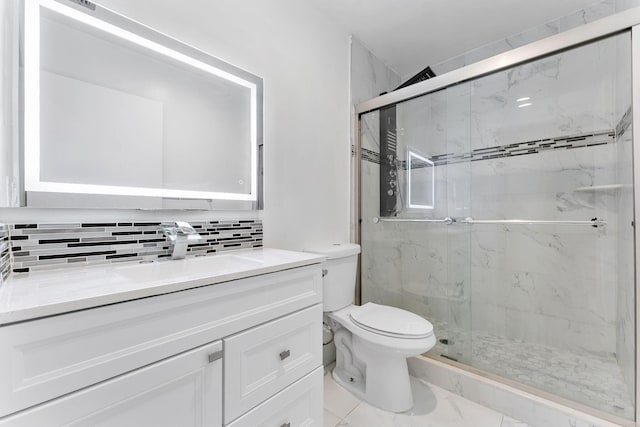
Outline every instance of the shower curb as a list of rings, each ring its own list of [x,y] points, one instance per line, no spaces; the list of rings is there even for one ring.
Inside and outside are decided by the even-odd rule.
[[[453,393],[528,424],[533,427],[564,426],[587,427],[632,427],[636,425],[633,421],[611,416],[611,421],[556,401],[520,389],[501,382],[488,376],[466,370],[449,363],[423,356],[408,358],[409,373],[413,376],[445,389]]]

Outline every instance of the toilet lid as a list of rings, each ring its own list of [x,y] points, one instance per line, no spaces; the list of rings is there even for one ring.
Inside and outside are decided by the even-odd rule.
[[[354,310],[350,314],[351,320],[357,325],[372,332],[384,335],[405,338],[425,338],[433,334],[433,327],[431,323],[425,319],[413,313],[398,308],[372,303],[367,303],[362,306]]]

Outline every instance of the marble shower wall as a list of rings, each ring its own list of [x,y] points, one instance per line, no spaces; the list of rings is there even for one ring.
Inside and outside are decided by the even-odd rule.
[[[391,91],[401,84],[401,79],[396,73],[374,55],[358,40],[352,36],[351,41],[351,122],[352,126],[351,143],[352,147],[357,147],[357,117],[355,113],[355,105],[378,96],[382,93]],[[379,138],[378,134],[379,124],[371,120],[365,124],[374,127],[362,134],[366,136],[370,135],[374,137],[362,141],[362,145],[365,150],[379,153]],[[352,240],[356,239],[356,225],[354,220],[351,225]],[[351,205],[352,212],[356,211],[358,201],[352,196]],[[357,190],[355,186],[358,179],[352,179],[352,194],[356,194]],[[355,172],[355,162],[360,160],[353,156],[351,170]]]
[[[351,92],[352,106],[376,97],[382,93],[391,91],[401,84],[401,79],[396,73],[369,51],[360,41],[352,36],[351,45]]]
[[[562,225],[478,225],[472,227],[472,307],[473,329],[509,338],[571,350],[605,355],[616,353],[616,342],[618,278],[618,209],[615,192],[598,190],[599,186],[617,184],[618,164],[615,143],[571,149],[562,148],[519,156],[471,162],[471,215],[477,219],[584,220],[594,218],[606,219],[608,225],[602,229]],[[585,135],[599,131],[614,130],[622,115],[616,111],[617,46],[629,42],[628,34],[605,40],[474,81],[471,104],[472,128],[471,143],[473,148],[496,146],[557,136]]]
[[[628,232],[618,226],[618,211],[627,209],[615,191],[598,191],[597,186],[617,184],[620,174],[630,174],[630,164],[619,164],[622,146],[619,142],[572,149],[564,148],[435,167],[436,186],[435,209],[419,211],[404,209],[400,216],[434,218],[471,216],[479,219],[588,220],[595,217],[607,220],[606,228],[558,225],[451,225],[415,223],[375,223],[370,220],[378,215],[378,164],[370,161],[362,161],[362,261],[363,299],[407,308],[433,321],[441,329],[435,333],[450,340],[448,356],[469,362],[472,329],[513,339],[601,355],[620,353],[622,323],[629,310],[620,310],[620,294],[617,285],[630,286],[622,276],[634,260],[619,237]],[[617,53],[629,36],[619,36],[408,101],[398,106],[398,156],[403,160],[408,146],[426,156],[455,153],[562,136],[574,136],[615,129],[622,116],[616,95],[616,85],[623,77],[614,70],[630,70],[617,63]],[[363,147],[377,151],[377,112],[363,116]],[[405,171],[399,174],[401,190],[405,187]],[[626,346],[626,356],[617,355],[620,361],[633,354]],[[525,96],[532,105],[519,108]],[[404,193],[399,200],[404,207]]]
[[[462,67],[527,44],[597,20],[628,9],[640,6],[640,0],[605,0],[593,4],[568,15],[560,17],[541,25],[528,29],[504,39],[489,43],[437,64],[431,66],[435,73],[439,75]]]

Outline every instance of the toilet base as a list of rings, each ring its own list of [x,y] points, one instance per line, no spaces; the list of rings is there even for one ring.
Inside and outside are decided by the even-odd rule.
[[[369,344],[356,337],[347,336],[352,340],[341,339],[336,341],[339,355],[336,366],[333,371],[333,379],[357,397],[366,402],[381,409],[396,413],[408,411],[413,407],[413,400],[406,358],[401,355],[370,348]],[[352,353],[358,355],[357,361],[351,358]],[[341,329],[339,334],[349,334],[345,330]]]
[[[381,409],[391,412],[399,413],[411,410],[413,406],[413,395],[411,389],[406,359],[395,361],[399,363],[393,363],[394,367],[390,370],[389,361],[385,362],[385,371],[381,371],[374,368],[375,363],[367,366],[369,371],[365,378],[358,379],[352,376],[345,370],[336,365],[333,371],[332,375],[335,381],[354,395],[361,400]],[[385,372],[381,376],[380,372]]]
[[[435,338],[433,334],[422,338],[412,339],[393,337],[375,333],[359,327],[351,321],[350,314],[357,306],[351,306],[329,314],[331,326],[334,331],[334,340],[336,347],[336,366],[333,372],[333,376],[337,383],[365,402],[384,410],[397,413],[409,411],[413,406],[413,397],[407,363],[407,358],[426,352],[435,345]]]

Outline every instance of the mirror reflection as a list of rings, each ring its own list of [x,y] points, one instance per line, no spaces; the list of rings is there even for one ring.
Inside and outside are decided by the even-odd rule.
[[[434,209],[435,181],[434,170],[434,162],[427,157],[419,154],[413,151],[409,148],[407,152],[406,172],[407,176],[406,180],[407,184],[407,208],[428,209]]]

